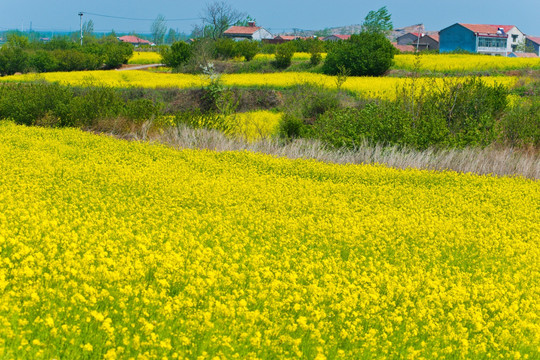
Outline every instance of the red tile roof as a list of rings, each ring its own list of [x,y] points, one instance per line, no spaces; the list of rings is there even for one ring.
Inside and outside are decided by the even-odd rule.
[[[336,35],[332,35],[330,36],[334,36],[342,40],[347,40],[352,36],[350,35],[344,35],[338,34]]]
[[[128,36],[123,36],[118,38],[120,41],[135,44],[152,44],[150,41],[142,39],[132,35],[126,35]]]
[[[399,45],[396,43],[392,43],[393,46],[401,52],[412,52],[416,51],[416,50],[415,46],[411,45]]]
[[[534,43],[540,45],[540,37],[531,37],[527,36],[527,40],[529,40]]]
[[[425,35],[427,36],[438,42],[439,42],[439,35],[437,34],[433,34],[431,35]]]
[[[261,28],[262,27],[250,26],[232,26],[224,32],[224,34],[235,35],[251,35]]]
[[[297,36],[283,35],[279,35],[274,38],[278,39],[289,40],[294,40],[299,38],[301,38]]]
[[[535,53],[512,53],[515,57],[524,58],[536,58],[539,56]]]
[[[462,26],[476,33],[489,34],[496,34],[498,30],[498,28],[502,28],[506,34],[508,32],[516,26],[512,25],[497,25],[475,24],[470,24],[458,23]]]

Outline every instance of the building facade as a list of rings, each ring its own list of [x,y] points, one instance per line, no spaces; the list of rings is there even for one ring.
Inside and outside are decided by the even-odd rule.
[[[439,50],[439,34],[430,34],[416,33],[408,33],[401,36],[396,39],[396,43],[399,45],[411,45],[419,51],[430,50]]]
[[[524,41],[525,36],[515,25],[489,25],[456,23],[444,29],[439,32],[440,44],[440,52],[448,52],[460,50],[483,54],[507,56],[516,50],[520,42]]]
[[[228,29],[224,32],[224,36],[232,39],[236,41],[251,40],[260,41],[264,39],[272,39],[274,38],[272,34],[264,28],[256,26],[255,22],[249,22],[247,26],[233,26]]]
[[[526,46],[529,47],[533,48],[535,53],[539,56],[540,56],[540,37],[530,37],[528,36],[526,40]]]

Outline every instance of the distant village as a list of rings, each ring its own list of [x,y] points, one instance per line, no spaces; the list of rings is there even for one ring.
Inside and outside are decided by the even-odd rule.
[[[407,52],[426,51],[453,52],[460,51],[483,54],[513,57],[540,57],[540,37],[529,36],[525,34],[515,25],[497,25],[457,23],[438,31],[424,31],[424,26],[421,24],[394,30],[389,36],[392,43],[400,52]],[[262,27],[256,26],[255,22],[251,22],[246,26],[233,26],[226,30],[224,35],[235,40],[258,40],[265,42],[277,44],[298,39],[306,39],[306,37],[291,35],[280,35],[274,36],[267,30]],[[323,41],[337,41],[350,39],[351,34],[334,34],[318,38]]]
[[[443,53],[460,51],[481,54],[512,57],[540,57],[540,36],[532,36],[525,34],[515,25],[474,24],[456,23],[438,31],[425,31],[423,24],[414,25],[393,30],[388,36],[394,47],[401,52],[410,52],[431,51]],[[332,34],[324,36],[308,35],[304,34],[298,35],[274,35],[263,27],[257,25],[255,21],[251,21],[245,26],[230,26],[223,35],[236,41],[249,40],[260,41],[264,43],[279,44],[290,41],[314,38],[324,41],[337,41],[350,39],[351,33],[359,33],[357,27],[353,26],[344,34],[329,30]],[[156,46],[153,42],[136,35],[126,35],[118,37],[119,41],[130,43],[136,46]],[[48,42],[51,38],[39,38],[43,42]],[[6,40],[1,35],[0,44]],[[196,39],[187,39],[188,43]]]

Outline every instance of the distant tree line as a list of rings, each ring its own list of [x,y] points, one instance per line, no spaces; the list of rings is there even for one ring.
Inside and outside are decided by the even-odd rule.
[[[37,72],[66,71],[110,69],[119,67],[127,62],[133,53],[133,45],[121,42],[113,35],[97,39],[82,46],[66,36],[52,38],[49,42],[31,41],[27,37],[16,34],[9,34],[6,42],[0,49],[0,75],[11,75],[16,73]]]

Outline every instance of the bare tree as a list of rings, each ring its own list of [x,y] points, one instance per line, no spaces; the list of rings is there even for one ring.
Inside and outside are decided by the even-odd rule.
[[[151,26],[151,31],[153,39],[153,41],[156,45],[160,45],[164,43],[165,35],[167,30],[167,26],[165,18],[163,15],[158,15],[154,21]]]
[[[224,32],[232,25],[235,25],[246,17],[246,13],[241,12],[231,7],[230,5],[223,1],[218,1],[211,3],[207,3],[205,8],[201,17],[203,21],[203,30],[211,32],[203,35],[216,39],[222,37]]]

